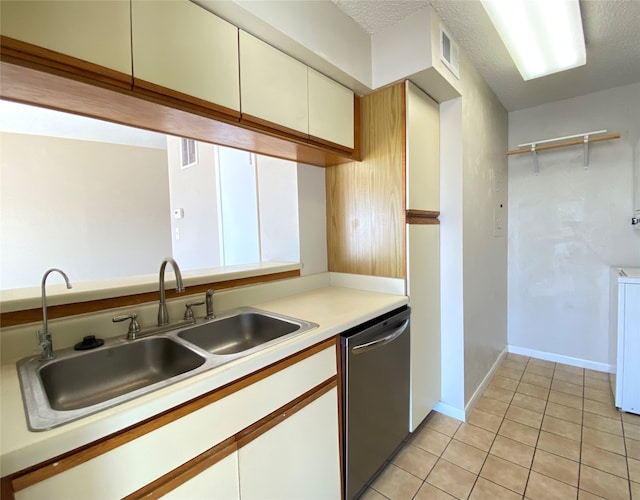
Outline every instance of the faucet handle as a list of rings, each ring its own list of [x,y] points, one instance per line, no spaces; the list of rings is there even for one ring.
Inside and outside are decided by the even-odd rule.
[[[190,321],[194,321],[194,315],[192,309],[193,306],[198,306],[203,305],[206,303],[203,301],[196,301],[198,302],[188,303],[185,306],[184,320]]]
[[[50,334],[47,332],[42,332],[39,330],[36,331],[36,336],[38,344],[41,348],[45,348],[47,346],[48,340],[49,338],[50,340]]]
[[[140,332],[141,328],[137,320],[137,313],[132,313],[127,315],[120,315],[112,318],[112,322],[120,322],[130,320],[129,326],[127,334],[127,339],[132,340],[136,339],[136,334]]]

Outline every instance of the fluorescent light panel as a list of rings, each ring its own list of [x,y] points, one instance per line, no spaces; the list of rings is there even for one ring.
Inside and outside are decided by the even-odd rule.
[[[480,0],[501,37],[524,80],[529,80],[580,66],[586,64],[586,54],[580,9],[578,0]]]

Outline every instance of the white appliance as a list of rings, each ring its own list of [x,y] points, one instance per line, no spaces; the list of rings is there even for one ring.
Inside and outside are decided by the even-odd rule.
[[[612,336],[611,353],[615,353],[616,370],[612,380],[615,385],[615,405],[623,411],[640,414],[640,268],[612,268],[612,306],[617,307],[611,311],[612,323],[611,332]]]

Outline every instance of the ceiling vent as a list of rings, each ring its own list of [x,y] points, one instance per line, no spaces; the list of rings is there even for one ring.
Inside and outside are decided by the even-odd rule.
[[[459,52],[458,45],[454,42],[449,34],[441,24],[440,26],[440,56],[441,60],[457,79],[459,79]]]

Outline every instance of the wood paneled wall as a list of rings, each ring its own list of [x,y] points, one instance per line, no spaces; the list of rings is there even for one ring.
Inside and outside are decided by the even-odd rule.
[[[329,271],[400,278],[406,278],[405,225],[405,83],[399,83],[361,98],[361,147],[362,161],[343,164],[337,168],[331,167],[326,170],[328,261]]]

